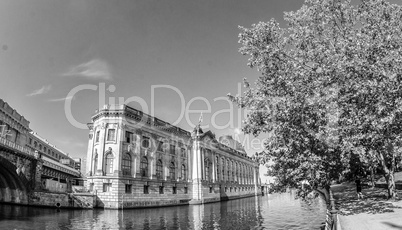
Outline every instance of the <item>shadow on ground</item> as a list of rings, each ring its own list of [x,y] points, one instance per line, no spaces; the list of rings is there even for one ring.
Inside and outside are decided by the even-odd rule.
[[[362,213],[367,213],[372,214],[381,213],[394,212],[394,209],[402,209],[402,207],[392,203],[402,200],[402,199],[390,200],[387,199],[387,190],[380,188],[371,188],[367,187],[363,188],[363,192],[364,198],[358,200],[356,193],[356,187],[351,184],[346,186],[344,185],[338,185],[331,187],[334,194],[334,198],[336,199],[336,205],[341,215],[352,215]],[[402,197],[401,191],[398,191],[398,197]],[[392,225],[392,223],[386,223],[384,224]],[[402,227],[401,225],[396,227]]]
[[[385,224],[385,225],[389,225],[388,226],[393,228],[396,229],[402,230],[402,225],[398,225],[388,222],[381,222]]]

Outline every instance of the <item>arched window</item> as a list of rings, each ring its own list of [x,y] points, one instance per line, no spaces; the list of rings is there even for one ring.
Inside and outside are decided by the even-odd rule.
[[[156,166],[156,176],[158,179],[162,179],[163,175],[163,167],[162,160],[158,160]]]
[[[239,163],[239,181],[243,183],[243,164],[241,163]]]
[[[182,180],[186,180],[187,179],[186,176],[186,167],[183,163],[181,169],[181,178]]]
[[[220,173],[219,164],[219,157],[216,157],[216,180],[219,181],[220,179],[220,174],[219,171]]]
[[[123,175],[131,175],[131,157],[129,153],[125,153],[123,156],[122,161],[122,169]]]
[[[106,157],[105,169],[107,174],[112,174],[113,172],[113,154],[110,152],[109,152]]]
[[[227,161],[227,181],[230,181],[230,162],[228,158]]]
[[[169,167],[169,176],[171,180],[174,180],[175,178],[175,167],[174,162],[171,162],[170,166]]]
[[[222,159],[222,179],[224,182],[225,178],[225,162],[223,157]]]
[[[239,182],[237,181],[239,180],[238,177],[239,179],[238,175],[239,177],[239,173],[238,170],[239,172],[238,164],[236,161],[235,166],[235,181]]]
[[[233,161],[231,161],[232,176],[232,181],[235,181],[235,166]]]
[[[148,173],[148,161],[146,157],[144,157],[141,159],[140,168],[141,176],[146,177]]]
[[[205,180],[208,181],[210,180],[210,174],[209,169],[210,169],[209,165],[210,166],[208,158],[206,159],[205,160]]]

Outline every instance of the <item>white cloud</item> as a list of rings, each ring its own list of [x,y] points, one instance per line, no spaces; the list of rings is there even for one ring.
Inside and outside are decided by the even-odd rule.
[[[105,61],[98,59],[94,59],[90,61],[76,66],[71,67],[69,71],[61,75],[66,76],[77,76],[89,78],[94,79],[98,79],[111,80],[112,78],[110,69],[109,65]]]
[[[35,90],[31,93],[26,95],[26,96],[30,96],[29,97],[38,95],[45,94],[50,91],[51,87],[51,85],[45,85],[47,86],[43,86],[42,88]]]
[[[74,100],[76,98],[73,96],[67,96],[67,97],[52,99],[47,100],[51,102],[55,102],[64,101],[70,99]]]

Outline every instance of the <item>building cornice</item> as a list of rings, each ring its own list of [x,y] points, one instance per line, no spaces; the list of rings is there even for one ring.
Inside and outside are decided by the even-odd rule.
[[[106,105],[103,109],[97,112],[92,118],[92,123],[99,119],[105,117],[117,117],[128,118],[137,122],[140,122],[149,126],[165,132],[171,133],[180,136],[191,137],[191,133],[160,119],[149,115],[144,113],[143,112],[133,108],[126,105],[112,106]],[[131,121],[127,120],[129,123]]]

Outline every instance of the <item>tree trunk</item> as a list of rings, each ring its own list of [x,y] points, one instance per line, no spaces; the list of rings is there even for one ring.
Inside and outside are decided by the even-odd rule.
[[[385,173],[385,178],[387,183],[388,195],[388,199],[395,198],[396,198],[395,185],[394,177],[393,172],[388,171],[388,173]]]
[[[370,166],[370,170],[371,182],[371,187],[374,188],[375,186],[375,182],[374,171],[374,167],[372,166]]]
[[[383,154],[381,153],[379,153],[379,160],[384,172],[384,176],[386,180],[387,184],[388,194],[388,199],[395,198],[396,198],[395,187],[394,175],[394,171],[393,162],[391,162],[391,167],[387,167],[387,165]]]

